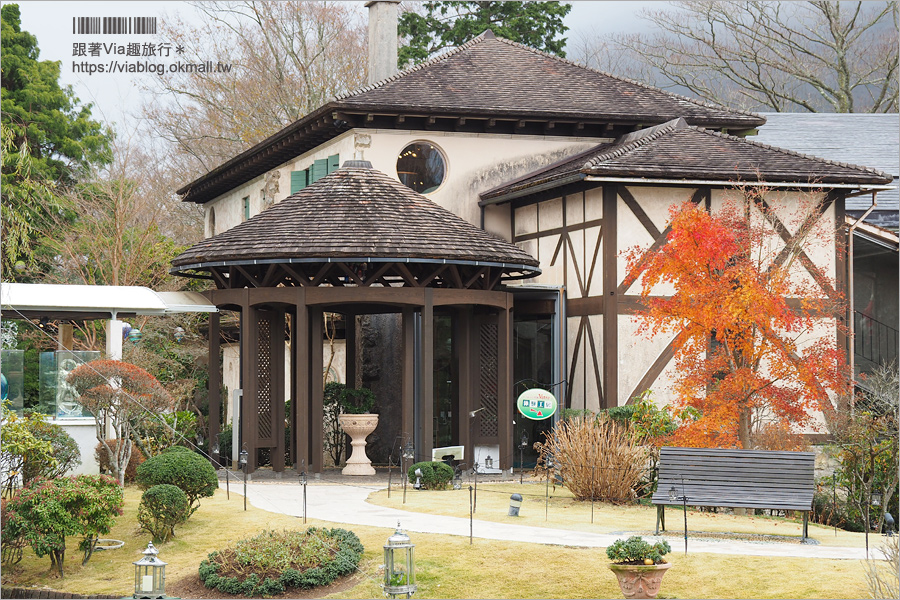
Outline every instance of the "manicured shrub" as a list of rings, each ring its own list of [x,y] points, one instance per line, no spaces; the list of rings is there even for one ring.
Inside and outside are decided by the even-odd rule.
[[[186,521],[190,513],[190,504],[186,495],[180,488],[169,484],[163,484],[151,487],[143,493],[138,512],[138,520],[142,528],[153,536],[153,541],[158,544],[165,543],[174,536],[174,527]]]
[[[265,531],[252,538],[238,542],[234,546],[209,554],[199,567],[200,578],[208,588],[231,594],[239,594],[249,597],[266,597],[280,594],[291,588],[309,588],[327,585],[337,578],[353,572],[357,568],[364,549],[356,535],[348,530],[311,527],[304,531]]]
[[[125,470],[124,481],[129,483],[135,481],[138,466],[145,461],[144,457],[136,445],[132,444],[132,450],[128,465]],[[100,442],[95,448],[94,456],[100,467],[101,473],[112,474],[112,469],[109,462],[109,453]],[[105,441],[113,452],[117,452],[119,440],[115,439],[110,439]]]
[[[200,455],[182,447],[175,446],[162,453],[149,459],[138,467],[136,481],[139,486],[145,490],[157,485],[168,484],[178,487],[185,493],[191,506],[190,515],[197,509],[199,498],[212,496],[218,486],[218,478],[215,470],[209,462]]]
[[[447,488],[449,483],[454,475],[453,469],[445,463],[441,462],[418,462],[409,467],[408,473],[409,481],[414,483],[417,477],[415,473],[416,469],[420,469],[422,473],[421,480],[422,488],[430,490],[442,490]]]

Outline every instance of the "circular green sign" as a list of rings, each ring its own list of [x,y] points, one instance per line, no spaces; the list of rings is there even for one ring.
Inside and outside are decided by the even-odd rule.
[[[556,398],[549,392],[543,389],[534,388],[525,391],[518,397],[517,404],[518,411],[525,417],[534,420],[541,420],[549,418],[556,412],[558,404]]]

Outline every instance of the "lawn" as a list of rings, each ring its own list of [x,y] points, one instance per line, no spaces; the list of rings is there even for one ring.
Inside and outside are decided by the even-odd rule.
[[[571,493],[564,487],[546,487],[543,483],[525,481],[524,486],[517,483],[478,483],[475,517],[479,520],[607,534],[621,532],[654,533],[657,508],[633,504],[620,506],[597,502],[593,506],[593,523],[591,502],[575,501]],[[698,511],[688,506],[688,528],[692,535],[731,533],[748,536],[755,535],[785,536],[799,541],[802,534],[802,517],[792,519],[764,516],[740,516]],[[466,483],[461,490],[429,491],[408,489],[405,505],[401,488],[394,488],[389,499],[385,489],[369,495],[369,502],[386,507],[465,518],[469,518],[469,492]],[[865,535],[809,523],[809,536],[824,546],[865,547]],[[683,513],[680,506],[666,509],[666,528],[672,545],[683,537]],[[507,516],[510,498],[515,492],[524,496],[519,518]],[[877,536],[870,536],[870,545],[877,545],[881,539]],[[549,497],[545,511],[545,498],[548,493]]]
[[[614,576],[607,570],[604,550],[480,540],[470,546],[468,538],[414,533],[412,537],[416,550],[419,598],[621,598]],[[682,555],[677,550],[670,556],[673,567],[664,578],[661,597],[678,598],[867,598],[862,561],[788,559],[700,554]],[[38,559],[27,549],[25,559],[14,568],[3,568],[2,581],[5,586],[44,587],[72,593],[130,595],[133,589],[133,565],[150,538],[137,530],[136,513],[141,491],[134,487],[127,487],[125,513],[109,537],[126,541],[125,548],[97,554],[82,568],[75,538],[70,540],[64,580],[48,576],[49,558]],[[206,498],[188,523],[176,530],[177,538],[160,548],[160,558],[167,562],[168,592],[191,588],[200,562],[209,552],[265,529],[303,528],[302,519],[266,512],[250,506],[245,513],[241,496],[233,493],[229,502],[221,489],[213,498]],[[379,580],[384,542],[393,531],[381,528],[352,526],[367,549],[354,584],[331,596],[338,598],[383,598]],[[508,501],[505,484],[491,493],[479,486],[479,519],[499,511]],[[417,492],[408,494],[407,509],[424,502],[431,493]],[[523,509],[541,514],[531,525],[543,519],[543,504],[529,498]],[[574,509],[559,508],[549,524],[563,526],[563,513]],[[645,520],[653,518],[653,509],[630,509],[643,512]],[[453,492],[435,493],[439,497],[451,499]],[[311,520],[309,525],[335,525]],[[220,593],[212,592],[205,597],[222,597]],[[402,499],[392,494],[391,504]],[[615,526],[627,527],[623,520]],[[679,522],[674,510],[670,516]]]

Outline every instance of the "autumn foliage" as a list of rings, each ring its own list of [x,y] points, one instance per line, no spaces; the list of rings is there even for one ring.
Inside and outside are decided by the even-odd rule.
[[[672,208],[667,243],[651,251],[635,248],[627,252],[628,272],[642,272],[641,295],[648,309],[641,321],[641,332],[648,337],[674,334],[676,411],[683,421],[672,442],[679,445],[709,447],[752,447],[751,436],[771,426],[785,432],[812,424],[810,411],[830,408],[829,392],[842,394],[848,382],[843,354],[837,350],[833,317],[841,305],[833,285],[817,270],[805,254],[818,235],[833,244],[833,231],[816,231],[808,212],[786,244],[778,228],[781,223],[758,193],[745,193],[744,203],[728,204],[714,214],[691,202]],[[673,290],[672,296],[653,296],[661,289]]]

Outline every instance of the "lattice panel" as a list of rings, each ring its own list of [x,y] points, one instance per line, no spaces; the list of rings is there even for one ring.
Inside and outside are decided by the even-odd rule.
[[[272,374],[271,339],[272,333],[270,320],[261,314],[258,323],[257,378],[258,433],[259,439],[268,439],[272,437],[273,408],[271,382]]]
[[[498,437],[498,328],[496,324],[482,324],[480,334],[480,408],[485,409],[481,411],[480,428],[481,437]]]

